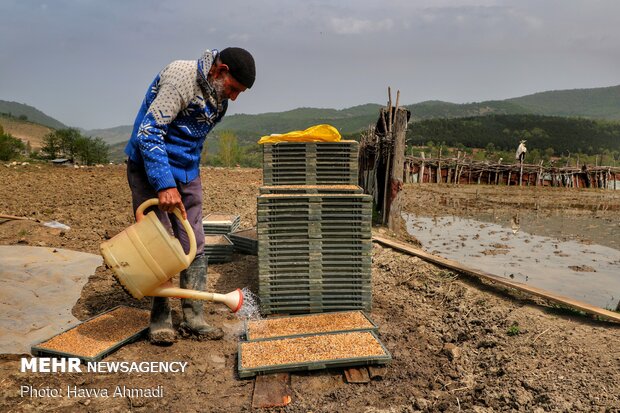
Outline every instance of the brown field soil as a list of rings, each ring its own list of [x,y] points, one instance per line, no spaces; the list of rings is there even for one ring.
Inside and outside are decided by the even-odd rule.
[[[620,191],[593,189],[571,189],[555,187],[542,187],[530,186],[516,187],[480,185],[466,185],[424,184],[420,185],[408,184],[404,188],[406,210],[422,208],[437,214],[463,215],[474,212],[495,211],[526,209],[550,213],[554,211],[560,211],[574,214],[603,213],[607,216],[620,216]]]
[[[25,143],[29,142],[32,149],[40,149],[43,145],[43,137],[47,134],[52,131],[52,129],[42,125],[26,121],[23,121],[2,116],[0,116],[0,122],[5,132],[15,137],[20,139]]]
[[[292,374],[293,401],[287,407],[274,411],[293,412],[459,412],[523,411],[528,412],[620,412],[620,326],[550,307],[439,268],[415,258],[375,245],[373,249],[373,309],[370,316],[379,326],[379,337],[393,356],[393,363],[385,369],[382,379],[365,384],[346,384],[340,369]],[[0,355],[0,411],[68,411],[119,412],[184,411],[237,412],[250,411],[254,379],[239,379],[236,374],[239,321],[224,307],[206,304],[206,320],[226,330],[224,340],[206,343],[183,338],[169,348],[152,346],[144,339],[128,345],[109,356],[106,361],[188,361],[188,370],[182,374],[106,374],[84,373],[47,374],[19,372],[19,355]],[[77,169],[32,165],[11,168],[0,167],[0,214],[24,216],[45,221],[57,220],[71,227],[68,231],[48,228],[33,221],[8,221],[0,224],[0,244],[42,245],[98,253],[99,243],[130,225],[132,218],[124,165]],[[205,197],[204,214],[219,212],[240,214],[242,229],[256,224],[256,198],[261,180],[260,169],[202,169]],[[461,208],[454,203],[486,190],[484,207],[503,203],[508,209],[516,202],[533,205],[528,194],[505,188],[474,187],[453,189],[437,187],[424,194],[413,186],[405,187],[409,207],[414,208],[419,197],[422,206],[437,210],[436,200],[446,196],[445,213]],[[149,302],[130,299],[114,281],[110,271],[101,266],[88,281],[72,311],[81,320],[121,304],[147,308]],[[138,388],[163,386],[165,397],[152,399],[135,397],[20,398],[18,391],[23,384],[36,388],[73,386],[114,390],[117,385]],[[208,290],[222,292],[245,286],[257,290],[257,257],[235,254],[233,262],[209,266]],[[578,204],[591,206],[607,195],[594,191],[579,191],[565,194]],[[538,207],[557,205],[558,190],[538,194]],[[174,323],[179,323],[180,307],[174,302]]]

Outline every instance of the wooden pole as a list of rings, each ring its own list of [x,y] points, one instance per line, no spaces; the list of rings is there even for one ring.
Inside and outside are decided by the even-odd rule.
[[[388,132],[391,132],[392,126],[392,104],[391,93],[391,89],[389,86],[388,88]]]
[[[543,298],[549,301],[580,310],[590,314],[596,315],[615,322],[620,322],[620,313],[607,310],[567,297],[561,296],[551,292],[524,284],[508,280],[502,277],[479,270],[470,268],[458,262],[433,255],[400,241],[391,238],[378,236],[373,236],[373,241],[410,255],[416,256],[425,260],[449,269],[490,282],[511,288]]]
[[[440,146],[438,154],[437,174],[437,183],[441,183],[441,155],[442,147]]]
[[[422,159],[419,173],[419,177],[418,181],[419,183],[423,183],[424,177],[425,162],[424,161],[425,157],[425,153],[423,152],[421,152],[421,157]]]
[[[37,222],[40,220],[31,218],[25,217],[14,216],[12,215],[0,214],[0,219],[15,220],[29,220]]]
[[[383,202],[383,215],[382,224],[385,225],[388,219],[389,199],[389,190],[390,192],[389,184],[389,180],[391,172],[393,146],[392,144],[393,138],[392,131],[393,127],[392,112],[392,106],[391,89],[388,85],[388,119],[386,135],[386,141],[390,147],[390,152],[389,150],[386,166],[384,184],[384,189],[383,193],[384,197]]]
[[[385,171],[384,183],[383,200],[382,223],[384,226],[387,222],[387,218],[389,193],[389,188],[390,168],[392,155],[391,152],[394,148],[392,146],[388,155]]]
[[[407,109],[396,107],[393,132],[394,143],[393,160],[391,171],[390,184],[390,188],[388,204],[388,226],[392,231],[396,231],[399,226],[398,224],[401,219],[402,199],[401,191],[403,187],[403,167],[406,147],[405,144],[407,125]],[[397,105],[398,101],[399,91],[397,91]]]

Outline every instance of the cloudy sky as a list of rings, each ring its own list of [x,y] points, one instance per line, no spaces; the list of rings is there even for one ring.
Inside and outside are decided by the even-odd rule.
[[[620,85],[620,0],[470,0],[458,1],[436,0],[265,0],[261,1],[157,0],[0,0],[0,99],[30,104],[70,126],[104,128],[132,123],[146,88],[157,72],[174,59],[196,59],[205,48],[243,47],[253,52],[257,65],[257,80],[253,88],[231,104],[231,113],[258,113],[289,110],[298,107],[327,107],[339,109],[365,103],[386,103],[388,86],[401,91],[401,102],[406,104],[435,99],[460,103],[513,97],[550,90]]]

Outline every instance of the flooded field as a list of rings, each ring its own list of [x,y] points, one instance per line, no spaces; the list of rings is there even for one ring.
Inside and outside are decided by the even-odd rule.
[[[566,240],[550,236],[544,236],[522,230],[512,222],[503,222],[491,223],[482,220],[452,216],[432,217],[416,216],[412,214],[403,214],[406,220],[408,232],[421,242],[425,250],[437,255],[460,262],[468,266],[548,290],[602,307],[615,309],[620,297],[620,251],[610,247],[582,241]],[[588,225],[588,219],[573,218],[577,227]]]
[[[620,198],[617,194],[601,191],[557,191],[539,188],[474,187],[455,187],[424,185],[407,186],[408,202],[403,215],[408,232],[419,240],[426,251],[490,273],[551,291],[605,308],[615,309],[620,300],[620,222],[618,211]],[[423,206],[430,204],[438,206],[430,210]]]

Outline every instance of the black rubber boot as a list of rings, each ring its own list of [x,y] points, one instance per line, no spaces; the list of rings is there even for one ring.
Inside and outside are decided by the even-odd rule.
[[[183,321],[180,326],[180,331],[183,336],[194,336],[199,339],[220,340],[224,335],[222,329],[211,326],[205,322],[203,317],[204,313],[204,302],[200,300],[182,299]],[[207,257],[203,255],[195,258],[191,265],[185,270],[181,272],[180,281],[180,288],[189,289],[204,291],[207,277]]]
[[[162,297],[153,297],[152,302],[149,331],[149,340],[152,344],[166,346],[172,345],[176,340],[176,334],[172,324],[171,310],[168,298]]]

